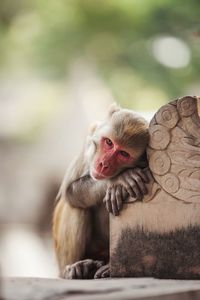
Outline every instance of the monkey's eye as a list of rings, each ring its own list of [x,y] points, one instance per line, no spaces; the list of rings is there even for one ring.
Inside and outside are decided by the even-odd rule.
[[[119,154],[125,158],[129,158],[130,157],[129,153],[128,153],[125,151],[121,151],[118,153],[121,153]]]
[[[111,147],[112,145],[113,147],[113,142],[108,138],[106,138],[105,141],[107,145]]]

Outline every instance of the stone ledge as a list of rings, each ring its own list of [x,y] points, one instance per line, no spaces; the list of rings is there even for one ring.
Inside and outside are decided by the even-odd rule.
[[[93,300],[91,299],[99,300],[104,299],[123,300],[129,299],[168,300],[185,300],[200,299],[200,281],[196,280],[191,281],[187,280],[184,281],[180,280],[162,280],[150,278],[137,278],[94,280],[73,280],[55,279],[33,278],[2,278],[2,300],[62,300],[66,299],[81,300]]]

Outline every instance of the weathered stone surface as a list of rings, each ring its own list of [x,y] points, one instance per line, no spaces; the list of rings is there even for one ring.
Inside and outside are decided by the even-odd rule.
[[[149,276],[163,278],[196,279],[200,278],[200,256],[199,252],[200,244],[200,122],[197,110],[197,98],[188,96],[172,102],[162,107],[156,114],[152,120],[149,127],[150,135],[150,140],[147,152],[149,162],[149,166],[152,173],[151,180],[148,187],[149,192],[142,202],[137,201],[133,203],[133,199],[130,198],[124,206],[124,209],[119,217],[111,217],[111,275],[114,277],[132,277]]]
[[[200,283],[197,281],[188,281],[160,280],[151,278],[129,279],[130,278],[122,279],[94,280],[75,280],[53,279],[27,278],[8,278],[3,280],[3,300],[71,300],[69,299],[78,300],[100,300],[104,299],[113,300],[143,299],[152,300],[152,299],[159,300],[195,300],[200,298]]]

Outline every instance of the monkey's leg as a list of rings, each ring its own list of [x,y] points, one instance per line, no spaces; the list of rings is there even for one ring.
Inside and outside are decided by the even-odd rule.
[[[80,261],[70,265],[67,265],[64,271],[63,276],[66,279],[93,279],[95,274],[97,273],[97,270],[101,269],[104,263],[103,261],[88,259]],[[99,278],[101,277],[97,277],[95,278]]]
[[[90,214],[88,210],[84,209],[80,209],[71,207],[69,203],[61,199],[58,203],[55,210],[54,214],[53,225],[53,233],[56,253],[59,265],[60,275],[62,277],[64,277],[65,267],[79,261],[85,257],[86,244],[90,238]]]
[[[97,270],[97,271],[94,276],[95,279],[102,278],[110,277],[110,268],[109,264],[107,264],[102,266]]]

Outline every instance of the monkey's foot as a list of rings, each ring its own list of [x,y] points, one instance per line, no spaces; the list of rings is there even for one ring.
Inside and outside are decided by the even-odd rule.
[[[110,269],[109,264],[105,265],[104,265],[99,268],[96,272],[94,276],[95,279],[110,277]]]
[[[100,270],[104,263],[103,262],[103,261],[94,260],[90,259],[86,259],[86,260],[79,261],[73,264],[69,265],[66,266],[62,277],[66,279],[90,279],[94,278],[94,275],[97,274],[97,270]]]

